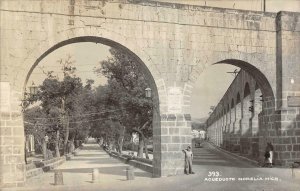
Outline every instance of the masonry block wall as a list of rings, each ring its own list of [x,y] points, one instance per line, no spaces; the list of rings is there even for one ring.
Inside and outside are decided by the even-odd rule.
[[[277,121],[274,129],[276,129],[278,137],[272,140],[277,143],[278,157],[277,155],[278,163],[289,164],[300,160],[300,118],[299,114],[300,112],[299,101],[297,105],[292,100],[296,98],[300,99],[300,45],[300,13],[279,12],[277,16],[277,57],[276,61],[278,74],[279,77],[277,78],[278,84],[281,84],[280,89],[277,90],[277,98],[278,110],[276,111],[277,115],[275,120]]]
[[[242,103],[242,116],[244,116],[241,121],[242,134],[237,133],[237,136],[240,141],[240,154],[261,162],[263,161],[266,143],[271,142],[274,146],[274,164],[288,166],[292,163],[300,161],[299,152],[299,137],[300,133],[299,126],[299,102],[292,100],[299,100],[300,96],[299,91],[300,90],[299,81],[300,67],[299,63],[300,59],[299,36],[300,21],[299,23],[300,13],[295,13],[279,12],[276,21],[277,27],[276,48],[277,52],[276,59],[277,87],[276,98],[269,95],[264,95],[263,84],[258,85],[255,75],[249,76],[255,84],[255,89],[251,88],[249,95],[244,97]],[[215,121],[220,120],[220,116],[222,116],[222,112],[230,100],[234,98],[238,91],[242,91],[244,76],[240,73],[233,82],[225,94],[223,98],[214,112],[208,120],[208,124],[212,129],[217,128],[221,128],[223,126],[215,127]],[[234,152],[236,150],[233,143],[236,143],[236,135],[229,135],[225,132],[224,136],[225,140],[222,146],[226,149]],[[242,131],[245,127],[249,129],[250,133]],[[235,120],[231,113],[229,121]],[[253,107],[251,112],[247,111],[248,107]],[[243,83],[238,85],[237,80]],[[236,104],[235,111],[239,110]],[[218,144],[218,140],[213,142]],[[262,102],[257,101],[261,98]],[[250,87],[254,85],[250,83]]]
[[[161,133],[159,137],[161,141],[161,144],[156,146],[160,147],[161,157],[161,161],[154,161],[161,164],[161,176],[168,176],[180,174],[184,174],[184,156],[182,150],[187,148],[187,146],[191,144],[191,119],[190,115],[174,114],[161,114]],[[155,143],[159,141],[155,138],[153,141]]]
[[[19,92],[12,91],[10,87],[8,82],[1,82],[1,87],[2,95],[1,99],[3,99],[3,95],[7,97],[10,101],[0,105],[0,124],[1,122],[0,131],[0,169],[1,173],[0,178],[0,185],[7,187],[20,186],[24,185],[25,177],[25,161],[24,144],[25,140],[24,135],[24,131],[22,114],[19,106],[20,102],[21,93]]]
[[[226,9],[147,1],[138,1],[110,0],[104,1],[92,0],[88,1],[82,0],[71,1],[67,0],[53,0],[49,1],[37,0],[2,0],[0,5],[1,17],[0,57],[1,65],[0,82],[8,82],[12,92],[24,93],[26,85],[31,73],[41,60],[56,49],[71,43],[90,42],[100,43],[125,50],[141,63],[141,71],[145,72],[154,85],[156,85],[159,115],[156,119],[161,119],[153,130],[158,143],[155,147],[156,158],[154,162],[154,173],[159,176],[174,175],[180,172],[180,162],[175,157],[179,156],[180,149],[188,143],[187,132],[190,125],[188,119],[179,117],[189,113],[191,105],[189,101],[194,82],[203,71],[213,63],[224,62],[241,67],[255,78],[265,96],[275,94],[275,99],[280,96],[280,92],[290,92],[291,88],[284,86],[287,78],[277,79],[280,74],[278,68],[283,68],[282,75],[286,76],[284,65],[293,54],[294,66],[300,61],[297,52],[300,48],[297,43],[299,38],[298,23],[294,32],[282,31],[282,42],[278,35],[276,21],[277,14]],[[18,171],[17,165],[24,164],[22,157],[11,163],[2,159],[15,156],[15,154],[2,148],[5,145],[1,129],[1,169],[6,165],[11,165],[11,171],[0,171],[1,186],[10,183],[17,184],[20,179],[13,175]],[[292,41],[295,47],[288,49],[287,53],[282,54],[282,65],[276,54],[282,50],[278,47],[280,41],[286,48]],[[12,111],[6,108],[2,111],[13,117],[13,111],[20,111],[21,97],[17,97],[18,104],[12,106]],[[296,23],[298,16],[286,14],[289,22]],[[180,129],[177,137],[167,124],[171,124]],[[237,127],[238,121],[233,124],[227,119],[226,131],[231,127]],[[294,76],[299,85],[298,71],[293,71],[290,76]],[[9,126],[13,138],[21,136],[13,132],[13,127]],[[292,86],[292,92],[299,92],[299,86]],[[7,122],[1,122],[1,128],[6,127]],[[241,127],[241,132],[247,133],[247,129]],[[174,155],[174,160],[170,160],[169,154]],[[11,180],[4,179],[4,172]],[[263,86],[265,81],[268,81],[267,87]],[[161,116],[168,116],[166,120]],[[164,129],[168,127],[168,134]],[[16,143],[16,147],[23,146]],[[247,120],[242,122],[247,125]],[[177,118],[169,117],[173,115]],[[277,118],[281,123],[281,118]]]

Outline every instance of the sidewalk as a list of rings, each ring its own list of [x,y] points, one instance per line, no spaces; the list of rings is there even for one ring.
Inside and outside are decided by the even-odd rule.
[[[63,174],[64,187],[74,187],[93,185],[92,180],[92,172],[94,168],[99,169],[99,184],[103,184],[112,185],[117,184],[126,180],[126,169],[127,165],[118,160],[111,157],[94,141],[90,140],[88,144],[83,144],[83,148],[79,152],[79,156],[74,156],[71,160],[66,162],[57,168],[61,170]],[[51,190],[56,189],[63,186],[54,186],[54,171],[50,171],[39,176],[28,179],[25,186],[22,190]],[[145,179],[151,179],[152,174],[143,171],[139,169],[135,169],[135,180],[137,181]]]

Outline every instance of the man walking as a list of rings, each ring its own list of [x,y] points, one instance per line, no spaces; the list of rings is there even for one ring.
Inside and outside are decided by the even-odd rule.
[[[184,173],[188,175],[190,174],[194,174],[194,172],[192,170],[192,166],[193,154],[191,150],[191,147],[189,146],[188,145],[187,149],[181,150],[184,152],[185,156],[185,162]]]

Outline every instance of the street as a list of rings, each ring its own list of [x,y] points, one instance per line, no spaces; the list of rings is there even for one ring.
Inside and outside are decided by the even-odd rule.
[[[202,148],[193,148],[194,156],[193,162],[195,171],[203,184],[201,185],[191,179],[192,190],[197,187],[197,188],[204,187],[210,187],[216,190],[283,190],[300,190],[299,180],[294,180],[292,178],[291,169],[277,168],[263,168],[255,166],[247,162],[241,160],[237,158],[232,155],[228,154],[217,149],[208,143],[204,143]],[[296,183],[298,181],[298,185],[292,183]]]
[[[125,170],[127,165],[111,157],[104,151],[100,148],[98,144],[90,140],[79,152],[79,156],[75,156],[71,161],[67,161],[58,168],[63,172],[64,186],[54,186],[54,175],[53,171],[41,175],[27,180],[25,188],[13,188],[13,190],[142,190],[220,190],[226,190],[230,191],[235,190],[270,190],[274,191],[291,190],[291,191],[300,190],[299,181],[297,185],[295,180],[292,184],[291,177],[291,169],[267,168],[259,168],[233,158],[227,154],[218,151],[208,143],[202,148],[193,148],[194,156],[194,166],[195,175],[186,175],[158,178],[152,178],[151,174],[135,168],[135,180],[126,181]],[[92,172],[93,168],[99,168],[100,183],[92,183]]]

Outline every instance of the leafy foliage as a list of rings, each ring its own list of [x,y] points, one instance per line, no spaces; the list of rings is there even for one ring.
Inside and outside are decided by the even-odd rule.
[[[36,102],[40,103],[40,107],[37,109],[30,108],[28,103],[26,106],[24,111],[25,115],[25,120],[29,121],[34,124],[37,123],[43,124],[43,138],[46,133],[50,139],[50,143],[55,143],[57,148],[63,139],[65,146],[69,138],[69,130],[71,129],[70,133],[72,141],[76,138],[81,139],[85,138],[88,134],[89,127],[88,116],[84,116],[81,114],[95,111],[94,104],[94,93],[91,87],[94,81],[90,80],[89,79],[84,87],[80,78],[75,76],[76,68],[72,66],[73,62],[70,56],[65,60],[61,59],[58,61],[61,65],[64,76],[61,81],[56,75],[55,77],[54,72],[47,72],[48,76],[39,87],[38,95],[32,95],[28,97],[27,102],[32,103]],[[29,128],[31,132],[34,131],[35,126]],[[60,132],[59,138],[58,140],[56,132]],[[35,134],[33,135],[40,137],[40,135]]]
[[[48,76],[39,87],[38,95],[28,98],[28,102],[40,101],[40,107],[34,110],[29,108],[25,109],[25,112],[28,116],[28,120],[32,120],[38,116],[46,120],[38,122],[44,124],[43,134],[47,133],[50,138],[56,145],[56,150],[59,141],[63,140],[65,146],[68,140],[83,139],[89,135],[98,138],[103,137],[105,141],[116,146],[121,153],[124,138],[129,141],[132,133],[138,133],[140,138],[140,147],[143,148],[143,142],[152,137],[152,115],[153,105],[152,100],[145,97],[145,90],[149,85],[145,76],[139,69],[139,65],[127,53],[114,49],[110,49],[112,56],[100,63],[100,67],[95,69],[96,74],[103,75],[108,79],[107,84],[93,89],[92,87],[94,80],[87,80],[84,86],[80,78],[75,75],[76,70],[70,57],[64,60],[60,58],[59,63],[61,64],[63,73],[63,79],[61,80],[50,71],[46,73]],[[56,132],[60,132],[59,139]],[[33,125],[38,121],[32,121]]]
[[[110,50],[112,57],[107,60],[101,62],[101,67],[95,70],[96,72],[103,75],[108,78],[108,85],[99,89],[103,90],[102,95],[98,97],[100,101],[98,102],[103,107],[115,110],[115,112],[106,114],[105,117],[110,117],[113,121],[117,121],[126,128],[126,133],[130,134],[136,131],[143,139],[152,137],[152,126],[150,125],[152,120],[152,111],[153,105],[152,100],[145,97],[145,90],[149,85],[145,76],[139,69],[138,63],[133,60],[128,54],[119,50],[111,49]],[[106,130],[101,129],[102,132]]]

